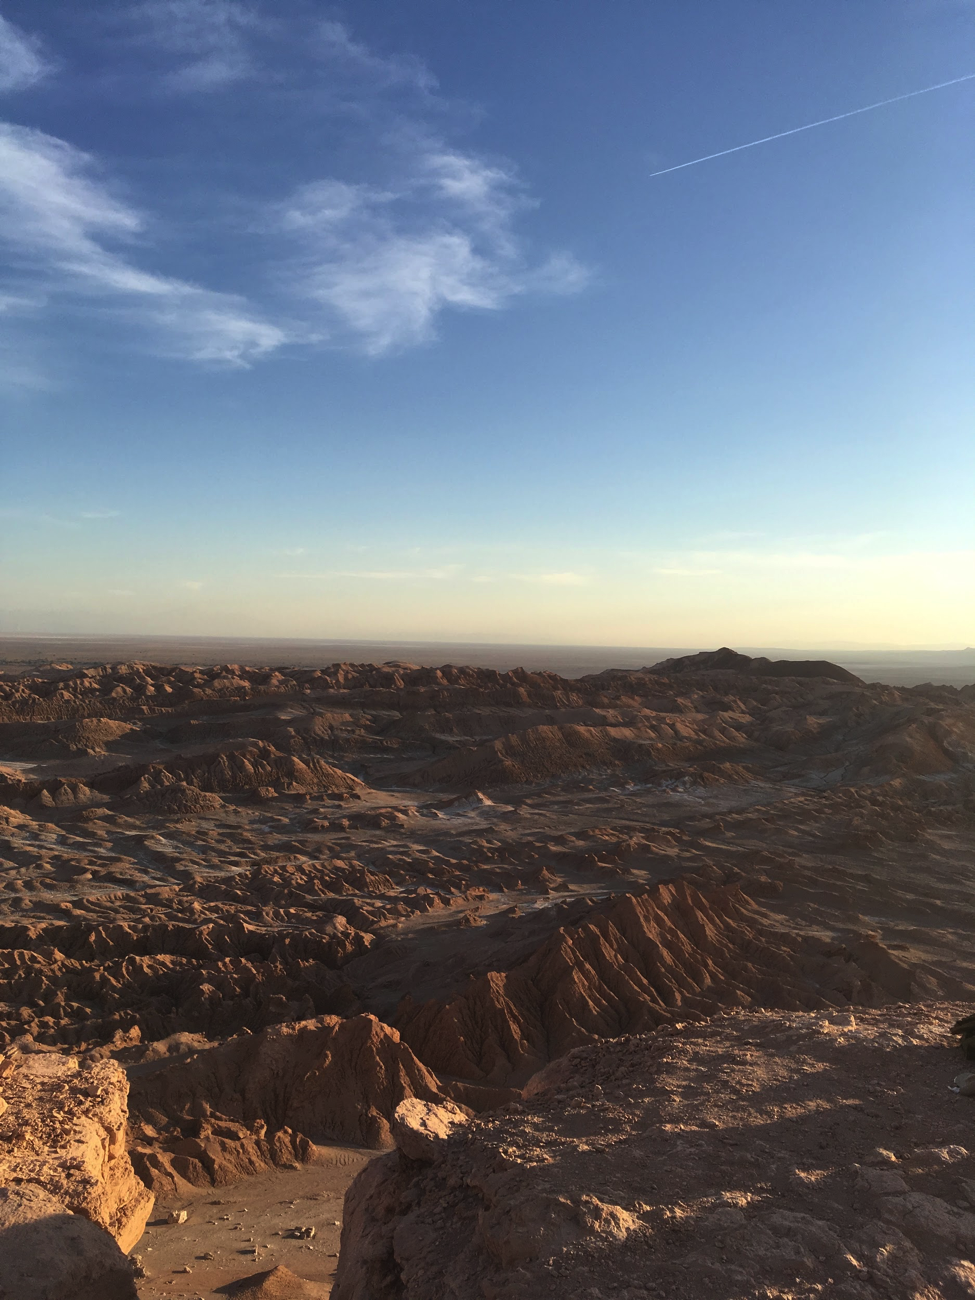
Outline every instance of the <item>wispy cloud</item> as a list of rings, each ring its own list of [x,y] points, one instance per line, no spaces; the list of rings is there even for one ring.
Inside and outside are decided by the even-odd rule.
[[[328,22],[322,29],[324,59],[353,67],[357,78],[349,93],[360,102],[371,139],[369,152],[382,176],[371,184],[328,176],[300,186],[277,210],[277,226],[297,246],[288,287],[324,308],[326,330],[333,342],[352,342],[368,354],[377,355],[426,342],[434,336],[437,318],[446,309],[499,310],[521,295],[574,293],[588,282],[588,270],[566,251],[533,257],[517,226],[518,215],[535,206],[511,163],[452,146],[437,125],[447,106],[433,94],[437,82],[419,61],[376,56],[353,39],[342,23]]]
[[[199,591],[205,586],[204,582],[197,580],[183,580],[177,584],[185,590],[194,591]]]
[[[217,293],[185,281],[145,271],[112,245],[131,242],[144,229],[145,219],[98,178],[92,158],[69,144],[40,131],[0,122],[0,245],[6,247],[14,298],[21,283],[28,282],[33,292],[94,298],[155,332],[159,349],[171,356],[242,366],[283,344],[285,332],[253,312],[244,299],[230,294]]]
[[[357,76],[367,78],[376,88],[403,87],[433,95],[437,89],[437,80],[421,61],[409,55],[378,55],[353,38],[349,30],[343,23],[333,20],[325,20],[320,23],[317,33],[317,43],[321,52],[335,62],[342,63]]]
[[[730,550],[726,551],[706,551],[691,553],[691,559],[699,561],[701,565],[716,563],[723,569],[786,570],[827,570],[853,567],[857,562],[842,552],[788,551]]]
[[[654,567],[653,572],[657,575],[679,577],[693,577],[708,576],[720,574],[723,570],[716,568],[663,567]]]
[[[337,128],[356,174],[309,174],[286,197],[240,198],[223,192],[212,196],[220,216],[209,221],[197,209],[182,230],[174,216],[165,231],[109,181],[97,160],[66,141],[25,126],[0,123],[0,251],[7,250],[8,275],[0,275],[0,309],[7,319],[53,311],[71,299],[85,302],[90,320],[137,326],[157,354],[207,363],[247,365],[287,344],[351,349],[376,356],[428,342],[447,310],[498,311],[522,297],[577,292],[589,273],[569,252],[533,250],[520,223],[535,204],[511,162],[454,145],[448,123],[470,113],[440,97],[434,77],[421,61],[408,55],[376,54],[338,21],[309,18],[300,26],[283,22],[270,7],[243,0],[144,0],[121,15],[143,58],[138,82],[189,92],[227,90],[250,77],[246,93],[260,98],[266,118],[305,129],[315,117]],[[151,267],[153,246],[165,237],[167,258],[185,241],[247,239],[236,269],[248,294],[220,291]],[[44,62],[29,38],[7,25],[0,29],[0,77],[6,47],[13,80],[43,76]],[[242,203],[252,220],[240,221]]]
[[[53,64],[44,53],[39,40],[25,33],[0,15],[0,94],[27,89],[43,79],[53,71]]]
[[[704,535],[698,539],[701,544],[709,543],[713,544],[718,543],[741,541],[763,537],[763,533],[759,531],[747,530],[718,530]]]
[[[433,338],[436,318],[446,308],[498,310],[517,296],[533,292],[572,293],[586,284],[587,272],[570,254],[553,255],[533,266],[515,233],[513,217],[525,203],[513,170],[447,149],[436,141],[417,145],[409,170],[382,188],[327,179],[303,186],[281,210],[281,228],[296,239],[302,251],[293,269],[292,287],[324,307],[329,329],[355,338],[367,354],[376,356]]]
[[[589,575],[572,571],[565,571],[561,572],[539,573],[514,573],[507,575],[513,579],[530,583],[558,586],[576,586],[587,585],[592,579]]]
[[[164,73],[163,84],[175,91],[202,92],[218,90],[255,73],[256,69],[248,39],[264,25],[255,6],[236,0],[147,0],[132,7],[125,16],[125,22],[134,25],[140,39],[175,57],[177,66]]]
[[[55,515],[45,511],[13,507],[1,507],[0,512],[0,520],[18,521],[30,524],[36,524],[64,529],[76,529],[80,526],[77,519]]]
[[[332,570],[321,572],[285,572],[276,576],[284,579],[317,580],[347,579],[382,582],[424,580],[443,581],[457,577],[464,566],[452,564],[438,567],[414,569],[362,570]]]
[[[652,567],[652,572],[663,576],[686,577],[702,577],[722,574],[740,579],[770,580],[778,573],[785,581],[792,574],[805,575],[806,580],[813,581],[817,574],[830,581],[853,575],[906,573],[921,568],[954,572],[973,568],[975,552],[886,551],[879,553],[867,553],[856,545],[858,539],[849,539],[849,549],[814,550],[810,549],[734,549],[685,552],[668,558],[662,565]]]
[[[36,524],[52,525],[59,528],[75,529],[82,526],[80,521],[105,519],[117,517],[121,514],[116,510],[101,510],[81,511],[74,513],[69,512],[58,515],[47,511],[17,506],[18,507],[0,507],[0,519],[19,521]]]

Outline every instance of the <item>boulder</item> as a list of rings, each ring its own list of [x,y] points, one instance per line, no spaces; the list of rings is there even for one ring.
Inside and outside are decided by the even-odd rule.
[[[67,1206],[36,1185],[0,1186],[0,1298],[10,1300],[138,1300],[132,1265],[115,1240],[101,1227],[79,1215],[72,1213]]]
[[[449,1137],[467,1122],[467,1114],[451,1102],[436,1104],[425,1102],[415,1097],[409,1097],[400,1102],[394,1113],[391,1127],[393,1138],[399,1150],[410,1159],[431,1162]]]

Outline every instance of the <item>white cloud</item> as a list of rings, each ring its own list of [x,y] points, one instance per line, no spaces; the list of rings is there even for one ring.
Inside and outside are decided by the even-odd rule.
[[[285,340],[284,331],[256,315],[241,297],[211,291],[181,280],[144,271],[112,247],[113,242],[131,242],[146,224],[140,214],[117,197],[94,174],[93,159],[67,143],[40,131],[0,122],[0,246],[6,245],[8,266],[17,277],[30,276],[35,294],[39,282],[50,295],[68,294],[98,299],[152,330],[163,354],[199,361],[243,365],[279,347]]]
[[[531,292],[572,292],[584,284],[587,272],[566,253],[531,266],[513,228],[513,217],[526,203],[512,169],[447,149],[439,142],[417,142],[400,175],[383,187],[326,180],[304,185],[280,211],[280,225],[303,249],[291,281],[292,287],[326,308],[330,328],[351,336],[367,354],[378,355],[433,338],[436,318],[444,308],[499,310],[514,297]]]
[[[236,0],[148,0],[131,8],[125,19],[136,24],[142,38],[158,48],[180,57],[179,66],[167,74],[163,81],[171,90],[202,92],[217,90],[253,74],[256,70],[247,37],[263,26],[255,6]]]
[[[120,511],[112,509],[104,510],[81,511],[81,518],[96,520],[119,517]]]
[[[83,300],[91,323],[112,319],[149,336],[156,354],[206,363],[245,366],[288,343],[352,348],[376,356],[429,341],[444,310],[499,311],[521,296],[575,292],[587,282],[587,271],[568,253],[533,255],[517,224],[533,205],[512,165],[449,144],[445,124],[455,110],[436,93],[436,81],[421,62],[409,56],[375,54],[334,20],[306,22],[297,56],[294,29],[248,0],[145,0],[126,9],[121,19],[150,53],[144,75],[185,90],[212,90],[251,76],[265,112],[317,112],[347,126],[347,145],[362,135],[357,157],[366,159],[373,179],[329,177],[304,182],[286,200],[265,205],[258,227],[265,238],[264,268],[253,267],[253,243],[246,268],[273,284],[263,312],[239,296],[146,268],[151,223],[101,175],[92,156],[42,131],[0,122],[0,256],[9,270],[0,276],[0,313],[9,319]]]
[[[47,76],[52,70],[52,65],[43,55],[40,43],[37,39],[26,34],[0,15],[0,93],[17,91],[29,88]]]
[[[715,561],[725,568],[779,570],[822,570],[845,569],[857,563],[848,556],[838,552],[784,551],[730,551],[692,552],[690,558],[704,564]]]
[[[740,541],[758,538],[764,535],[761,531],[717,530],[698,539],[702,543],[716,543]]]
[[[694,577],[701,576],[708,576],[720,574],[723,570],[716,568],[659,567],[652,569],[655,574],[666,576]]]
[[[201,590],[205,585],[202,581],[192,580],[184,580],[178,584],[181,588],[193,591]]]
[[[783,581],[791,581],[790,574],[805,574],[810,582],[818,575],[830,582],[866,575],[892,576],[926,570],[934,574],[961,574],[975,569],[975,551],[936,552],[907,551],[866,554],[852,546],[850,552],[805,550],[735,550],[691,551],[669,557],[664,565],[652,568],[654,573],[675,576],[706,576],[722,574],[739,578],[773,581],[773,575],[780,574]]]
[[[512,573],[509,577],[526,582],[560,586],[574,586],[585,585],[590,582],[590,577],[585,574],[570,571],[533,574]]]
[[[322,24],[320,51],[330,82],[342,87],[341,109],[364,130],[363,150],[376,174],[372,183],[329,177],[303,184],[274,213],[277,227],[293,240],[298,250],[287,281],[289,289],[324,308],[325,328],[332,343],[350,343],[373,356],[426,342],[434,336],[437,318],[446,309],[499,310],[523,294],[573,293],[585,284],[589,273],[567,252],[533,258],[515,225],[520,214],[535,206],[510,163],[454,147],[446,140],[442,123],[453,109],[434,93],[437,83],[421,62],[407,57],[378,56],[353,39],[343,24],[333,21]]]
[[[348,70],[380,87],[404,86],[425,93],[433,93],[437,86],[436,80],[420,60],[407,56],[378,56],[353,38],[344,23],[333,20],[325,20],[318,27],[318,40],[321,53],[331,61],[345,64]]]
[[[372,581],[401,581],[424,580],[442,581],[457,577],[464,566],[454,564],[424,569],[356,570],[334,570],[322,572],[287,572],[276,575],[280,578],[310,580],[350,579]]]

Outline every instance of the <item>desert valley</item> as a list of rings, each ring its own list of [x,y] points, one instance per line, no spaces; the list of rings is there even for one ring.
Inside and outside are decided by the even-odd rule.
[[[0,677],[0,1034],[0,1217],[8,1244],[0,1281],[12,1297],[325,1297],[341,1300],[837,1296],[837,1300],[975,1295],[975,1099],[950,1088],[966,1063],[950,1027],[973,1008],[975,687],[870,685],[830,662],[769,662],[725,650],[568,680],[549,672],[342,663],[315,669],[56,664]]]
[[[971,163],[975,44],[973,0],[748,0],[335,3],[293,0],[0,0],[0,1081],[0,1300],[975,1300],[975,759]]]

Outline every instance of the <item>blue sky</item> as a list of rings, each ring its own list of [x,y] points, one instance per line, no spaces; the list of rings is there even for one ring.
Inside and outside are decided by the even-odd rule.
[[[659,177],[654,171],[975,71],[975,7],[970,0],[667,0],[412,1],[335,7],[306,0],[150,0],[146,3],[0,0],[0,412],[3,440],[1,629],[24,632],[153,632],[639,644],[971,644],[974,640],[972,331],[975,80]]]

